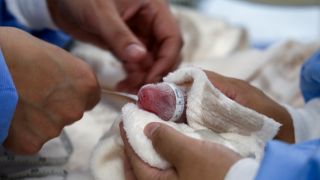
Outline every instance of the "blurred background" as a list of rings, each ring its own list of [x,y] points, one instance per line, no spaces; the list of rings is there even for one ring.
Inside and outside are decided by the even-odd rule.
[[[175,4],[183,5],[197,10],[206,15],[223,19],[232,24],[243,27],[248,31],[250,43],[251,47],[260,48],[266,48],[271,44],[286,39],[296,40],[300,42],[310,42],[316,40],[320,40],[320,0],[246,0],[248,1],[240,0],[170,0]]]

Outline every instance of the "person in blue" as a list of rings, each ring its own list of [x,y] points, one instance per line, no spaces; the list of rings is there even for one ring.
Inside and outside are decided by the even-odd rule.
[[[8,150],[22,154],[33,154],[39,151],[44,143],[60,134],[62,128],[80,119],[85,111],[93,108],[100,98],[100,88],[94,73],[87,64],[62,49],[73,39],[88,42],[111,51],[122,63],[128,75],[126,79],[118,84],[118,89],[125,91],[133,91],[145,83],[157,81],[175,67],[179,62],[180,49],[182,45],[181,34],[165,0],[152,0],[147,1],[135,0],[79,0],[75,1],[65,0],[0,0],[0,135],[0,144]]]
[[[267,97],[262,92],[242,81],[225,77],[215,74],[206,74],[211,77],[208,79],[214,79],[213,84],[220,84],[215,87],[224,87],[221,91],[226,94],[234,94],[237,100],[243,105],[272,117],[283,124],[277,137],[266,145],[264,156],[260,164],[251,158],[243,158],[231,150],[221,145],[212,143],[205,143],[188,137],[183,135],[172,128],[161,123],[150,123],[145,127],[144,132],[148,138],[152,141],[154,147],[159,154],[173,165],[173,167],[165,170],[160,170],[150,167],[140,159],[135,153],[128,142],[122,127],[120,127],[121,131],[121,135],[124,142],[126,158],[125,163],[125,172],[126,180],[146,180],[150,179],[165,180],[220,180],[224,179],[228,180],[239,179],[248,180],[252,179],[261,180],[299,180],[320,179],[320,123],[319,119],[320,115],[320,48],[313,56],[309,58],[302,67],[301,72],[300,84],[302,93],[306,103],[304,107],[299,109],[295,109],[291,107],[283,107]],[[244,98],[250,101],[239,101]]]

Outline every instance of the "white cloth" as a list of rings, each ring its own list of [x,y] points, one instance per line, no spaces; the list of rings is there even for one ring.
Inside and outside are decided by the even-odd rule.
[[[39,30],[46,28],[54,29],[58,29],[57,28],[51,18],[51,16],[49,10],[47,6],[47,1],[45,0],[5,0],[7,7],[9,11],[19,22],[27,27],[32,29]]]
[[[161,169],[165,169],[171,166],[166,160],[161,158],[153,148],[151,142],[144,134],[143,128],[151,122],[160,122],[168,125],[190,137],[202,140],[207,140],[216,143],[222,144],[245,157],[255,157],[257,160],[261,158],[265,142],[273,138],[276,134],[280,125],[271,119],[254,111],[242,106],[228,98],[213,86],[203,71],[197,68],[190,67],[180,69],[175,72],[168,75],[163,81],[173,83],[187,90],[187,117],[188,125],[164,121],[155,115],[146,111],[139,109],[135,104],[127,104],[122,110],[122,118],[124,123],[124,127],[130,144],[140,158],[152,166]],[[92,172],[96,179],[100,179],[111,178],[115,180],[123,180],[123,166],[122,162],[123,154],[123,143],[119,135],[118,121],[113,126],[109,132],[103,137],[93,154],[91,165]]]
[[[245,135],[253,135],[263,142],[272,139],[278,131],[280,124],[267,117],[241,105],[230,99],[217,89],[213,85],[208,79],[205,73],[201,69],[190,67],[180,69],[164,78],[165,82],[173,83],[181,87],[187,88],[187,119],[189,126],[195,129],[204,129],[208,128],[218,133],[233,133]]]

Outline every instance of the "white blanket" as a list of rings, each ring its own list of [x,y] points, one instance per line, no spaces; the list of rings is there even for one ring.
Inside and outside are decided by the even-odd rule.
[[[165,169],[170,167],[170,163],[160,157],[153,148],[151,142],[144,134],[144,127],[151,122],[158,122],[166,124],[186,135],[196,139],[209,141],[221,144],[226,146],[245,157],[261,158],[265,143],[276,135],[279,128],[280,124],[269,118],[252,110],[240,105],[227,97],[214,87],[205,74],[201,69],[192,67],[180,69],[164,78],[165,82],[174,83],[187,91],[187,119],[188,125],[184,124],[164,121],[159,118],[156,115],[140,109],[135,105],[131,103],[124,106],[122,110],[122,116],[125,130],[130,144],[140,158],[152,166],[161,169]],[[113,180],[124,180],[124,172],[122,160],[123,156],[123,144],[120,137],[118,125],[119,120],[106,135],[102,139],[94,152],[91,165],[93,174],[96,179],[104,179],[112,177]]]

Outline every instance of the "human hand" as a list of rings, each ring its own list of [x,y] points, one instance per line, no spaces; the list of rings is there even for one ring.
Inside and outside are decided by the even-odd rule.
[[[156,151],[165,159],[172,164],[171,168],[165,170],[161,170],[151,167],[140,159],[135,153],[128,142],[125,132],[121,124],[120,127],[121,136],[124,142],[126,158],[124,163],[125,165],[125,174],[126,180],[148,180],[152,179],[157,180],[199,180],[197,179],[206,180],[222,180],[232,165],[242,158],[239,155],[224,146],[206,141],[202,141],[190,138],[180,133],[172,128],[161,123],[151,123],[146,126],[144,131],[147,137],[151,140]]]
[[[277,133],[276,139],[282,140],[291,143],[295,142],[293,125],[291,116],[285,108],[270,98],[266,95],[260,90],[250,85],[249,83],[242,80],[222,76],[213,72],[206,71],[207,76],[213,85],[217,88],[224,94],[231,99],[244,106],[254,110],[271,118],[272,118],[282,124],[278,134]]]
[[[100,96],[100,89],[94,74],[89,67],[85,63],[61,49],[37,39],[22,31],[12,28],[0,28],[0,45],[18,93],[19,99],[9,131],[8,136],[3,145],[8,149],[21,154],[33,154],[40,150],[43,144],[49,140],[59,135],[63,127],[72,123],[81,118],[85,110],[91,109],[98,101]]]
[[[165,0],[82,0],[78,1],[56,0],[47,0],[50,11],[54,21],[58,27],[76,38],[84,41],[93,43],[101,47],[110,49],[116,57],[121,60],[128,75],[127,78],[118,85],[119,90],[130,92],[138,90],[141,85],[158,81],[169,72],[173,70],[180,62],[180,50],[182,46],[182,41],[180,32],[178,26],[173,17]]]

